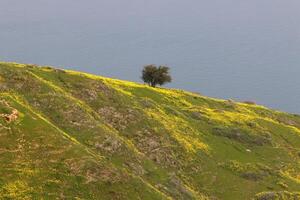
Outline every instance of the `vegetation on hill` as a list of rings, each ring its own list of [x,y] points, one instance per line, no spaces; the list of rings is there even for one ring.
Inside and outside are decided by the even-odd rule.
[[[66,70],[13,63],[0,63],[0,199],[152,199],[248,200],[300,199],[300,123],[300,116],[271,110],[259,105],[210,98],[180,90],[149,87],[145,85]]]

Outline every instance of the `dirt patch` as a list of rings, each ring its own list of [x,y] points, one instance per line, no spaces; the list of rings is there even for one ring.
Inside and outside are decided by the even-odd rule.
[[[6,113],[0,113],[0,117],[1,117],[8,123],[10,123],[17,120],[19,116],[19,114],[18,110],[10,106],[6,101],[2,100],[0,100],[0,103],[6,107],[7,109],[11,111],[12,112],[8,114]]]
[[[122,143],[116,139],[112,137],[108,136],[102,141],[102,143],[97,142],[95,145],[96,148],[99,149],[103,150],[109,153],[114,153],[120,150],[120,149],[122,145]]]
[[[85,159],[70,159],[65,161],[66,166],[67,166],[70,171],[71,174],[78,176],[80,175],[85,177],[85,183],[87,184],[95,182],[99,182],[111,183],[111,184],[122,181],[126,181],[129,177],[125,174],[119,173],[121,172],[114,170],[116,169],[104,167],[103,165],[97,165],[97,164]]]
[[[8,123],[10,123],[18,119],[19,113],[16,109],[14,109],[11,114],[0,114],[0,116],[4,118]]]
[[[158,164],[165,164],[171,167],[175,167],[179,164],[176,158],[177,157],[176,155],[168,145],[168,141],[166,141],[161,137],[157,135],[151,131],[146,129],[137,132],[136,136],[137,136],[136,140],[137,140],[136,144],[138,149],[142,150],[141,151],[146,153],[151,160]]]
[[[128,126],[129,125],[138,120],[136,120],[137,118],[135,113],[133,109],[128,109],[124,112],[121,112],[116,109],[117,108],[111,107],[104,107],[100,109],[99,108],[98,112],[109,125],[118,130],[123,130],[127,128]]]

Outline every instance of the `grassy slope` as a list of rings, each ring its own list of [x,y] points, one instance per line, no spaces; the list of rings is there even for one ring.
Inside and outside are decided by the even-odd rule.
[[[222,199],[226,200],[258,198],[262,199],[282,196],[287,199],[298,198],[296,192],[300,190],[300,116],[275,111],[259,106],[209,98],[179,90],[152,88],[139,84],[105,78],[77,72],[58,70],[46,67],[40,68],[35,66],[9,63],[0,63],[0,100],[4,100],[21,113],[17,121],[8,123],[1,119],[0,126],[0,197],[6,199],[44,197],[49,199],[66,197],[72,199],[76,197],[84,199],[207,199]],[[4,103],[0,104],[0,114],[11,112]]]

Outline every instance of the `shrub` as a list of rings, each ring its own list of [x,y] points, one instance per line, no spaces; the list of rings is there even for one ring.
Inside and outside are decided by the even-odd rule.
[[[43,66],[40,68],[44,69],[49,70],[54,70],[54,68],[49,66]]]
[[[268,176],[272,173],[272,169],[267,166],[264,165],[259,163],[256,164],[252,163],[242,163],[235,160],[230,160],[229,162],[225,163],[224,162],[221,166],[231,171],[236,173],[241,177],[245,179],[253,181],[257,181],[263,179],[263,178]]]
[[[256,102],[252,101],[243,101],[242,103],[250,105],[256,105]]]
[[[24,67],[31,68],[38,68],[38,65],[34,64],[28,64]]]
[[[237,142],[248,144],[260,146],[267,144],[271,144],[271,135],[267,132],[261,133],[260,135],[254,134],[252,132],[245,130],[235,128],[227,127],[217,126],[213,128],[212,133],[213,134],[217,136],[220,136],[225,137],[232,140],[239,141]]]
[[[263,192],[256,195],[255,196],[255,200],[300,200],[300,193],[293,193],[285,191],[280,191],[282,192]]]
[[[287,187],[289,186],[285,183],[281,181],[280,181],[276,183],[278,184],[278,185],[285,189],[289,188]]]
[[[65,70],[56,68],[57,69],[54,69],[55,72],[60,73],[66,73],[66,71]]]

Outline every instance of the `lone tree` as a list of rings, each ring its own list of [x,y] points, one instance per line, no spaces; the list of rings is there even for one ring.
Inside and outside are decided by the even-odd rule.
[[[148,65],[146,66],[145,66],[142,72],[142,80],[150,86],[152,87],[156,87],[156,85],[162,85],[164,84],[172,81],[169,71],[170,68],[166,66],[158,66],[158,67],[155,65]]]

